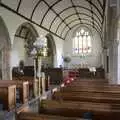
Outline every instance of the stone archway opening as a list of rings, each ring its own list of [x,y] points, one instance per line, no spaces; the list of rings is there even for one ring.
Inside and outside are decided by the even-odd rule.
[[[51,34],[47,34],[46,36],[47,40],[48,52],[48,56],[47,57],[42,59],[42,64],[46,66],[47,64],[47,67],[53,68],[54,66],[55,59],[56,51],[56,47],[53,36]]]
[[[10,70],[10,56],[11,44],[9,35],[8,30],[5,24],[3,19],[0,17],[0,79],[3,80],[10,80],[11,73]]]
[[[27,66],[33,66],[33,59],[31,55],[30,54],[33,48],[33,44],[38,36],[38,34],[34,27],[29,23],[22,23],[24,24],[20,25],[15,34],[15,37],[13,42],[12,51],[12,67],[16,67],[19,66],[20,61],[24,61],[24,65]]]

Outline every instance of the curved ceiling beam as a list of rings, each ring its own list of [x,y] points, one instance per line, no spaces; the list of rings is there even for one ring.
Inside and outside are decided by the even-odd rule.
[[[31,23],[47,31],[48,32],[49,32],[54,35],[63,40],[64,40],[62,37],[49,30],[49,29],[43,26],[40,26],[37,22],[33,21],[25,16],[17,12],[15,12],[17,11],[4,4],[0,2],[0,7],[2,7],[13,13],[18,16]]]
[[[74,6],[74,9],[79,20],[81,23],[81,18],[78,13],[78,11]],[[73,7],[74,5],[75,7],[73,0],[70,0]]]
[[[101,30],[96,26],[94,26],[88,23],[88,24],[92,26],[92,28],[95,28],[100,34],[101,32]],[[63,36],[63,34],[66,28],[66,26],[62,29],[64,30],[60,30],[62,31],[60,35],[61,36]],[[76,19],[74,20],[67,24],[70,24],[76,21],[78,21],[78,19]],[[83,23],[79,23],[79,24],[83,24],[84,26],[84,21]],[[89,20],[84,20],[87,21]]]
[[[39,5],[41,1],[45,1],[43,0],[39,0],[36,4],[31,14],[30,20],[31,18],[31,21],[34,14],[35,11]],[[58,3],[62,1],[63,0],[58,0],[50,6],[47,11],[44,15],[43,19],[44,19],[44,18],[50,9]],[[101,13],[100,11],[96,6],[95,4],[88,0],[84,0],[86,1],[91,4],[91,5],[97,9],[99,10],[96,10]],[[16,11],[18,12],[22,1],[23,0],[19,0],[18,6]],[[103,10],[103,7],[100,1],[98,0],[98,2],[100,5]],[[43,21],[44,20],[42,20],[42,21]]]
[[[100,10],[98,8],[95,4],[93,4],[91,0],[85,0],[90,4],[97,10],[101,17],[102,19],[104,17]]]
[[[100,5],[101,8],[104,9],[102,3],[101,4],[100,0],[97,0]]]
[[[46,0],[40,0],[38,1],[39,3],[36,4],[32,12],[32,14],[31,14],[33,16],[33,15],[37,7],[36,6],[38,6],[40,4],[40,1],[46,1]],[[55,2],[51,6],[50,5],[48,9],[51,9],[52,7],[61,1],[63,0],[58,0]],[[19,13],[19,7],[20,7],[22,0],[19,0],[18,6],[16,12],[18,12],[16,14]],[[91,12],[90,9],[86,8],[86,7],[83,7],[78,5],[74,7],[81,7],[81,8],[85,9]],[[100,21],[101,24],[101,21],[100,18],[97,16],[97,14],[94,12],[94,14],[98,19]],[[93,2],[92,5],[95,8],[94,5],[96,6]],[[90,2],[90,0],[84,0]],[[57,15],[60,16],[60,14],[56,14],[57,17]],[[69,7],[65,9],[69,9]],[[100,1],[99,2],[101,3]],[[31,17],[31,18],[33,18]],[[81,24],[83,24],[81,23]],[[38,5],[37,4],[38,4]],[[93,5],[94,4],[94,5]],[[103,7],[104,8],[104,7]],[[49,11],[49,10],[48,10]],[[45,15],[45,14],[44,14]],[[44,19],[44,18],[43,18]],[[103,18],[102,18],[103,19]]]
[[[16,10],[18,13],[22,0],[19,0],[19,2]]]
[[[85,13],[77,13],[80,15],[84,15],[92,19],[92,16],[89,15]],[[76,15],[76,13],[72,14],[64,18],[64,20],[66,20],[70,17]],[[57,33],[57,32],[59,28],[63,22],[61,22],[58,26],[55,33]],[[101,28],[101,27],[97,20],[95,18],[94,20],[100,28]]]
[[[58,17],[60,18],[59,19],[63,22],[64,22],[65,25],[70,29],[71,29],[63,19],[61,16],[59,16],[59,14],[52,8],[50,6],[45,0],[42,1],[48,6],[48,9],[49,7],[51,11]]]
[[[65,35],[64,37],[64,41],[65,40],[68,34],[74,27],[84,24],[85,25],[89,25],[87,26],[94,27],[90,24],[86,23],[80,23],[82,24],[79,23],[77,24],[76,24],[70,28],[72,29],[70,30],[68,30]],[[103,42],[102,39],[102,35],[95,27],[92,29],[95,29],[96,33],[97,31],[100,37],[102,42]]]
[[[59,17],[60,15],[61,14],[66,11],[72,8],[74,8],[71,6],[67,8],[66,8],[59,13]],[[82,6],[78,6],[80,5],[76,6],[73,6],[76,7],[81,8],[86,10],[90,12],[91,12],[91,10]],[[93,10],[93,14],[97,17],[98,21],[102,24],[102,22],[95,12]],[[52,25],[57,17],[57,15],[52,21],[50,26],[49,29],[50,30],[52,26]]]
[[[42,0],[39,0],[36,4],[31,14],[31,15],[30,19],[32,20],[34,13],[38,6],[39,6],[40,2],[42,2]]]
[[[53,7],[60,2],[64,0],[58,0],[50,6],[44,15],[42,20],[41,21],[40,25],[42,25],[42,23],[49,10],[53,8],[51,7]],[[89,3],[97,10],[101,17],[102,19],[103,17],[103,15],[102,14],[95,4],[88,0],[84,0]],[[42,1],[47,2],[45,0]],[[76,5],[75,4],[75,6],[76,6]],[[58,13],[58,15],[59,15],[59,14]]]
[[[104,17],[105,15],[105,10],[106,6],[105,8],[106,4],[106,0],[104,0],[103,3],[103,11]],[[103,24],[105,17],[104,18],[103,16],[102,26]]]
[[[67,24],[70,25],[72,23],[76,22],[74,21],[79,21],[79,19],[75,19],[71,21]],[[95,23],[94,26],[92,25],[94,27],[100,32],[101,32],[101,28],[100,30],[99,28]],[[62,32],[63,34],[66,28],[66,26],[60,31],[62,31],[60,35],[61,36],[62,36]],[[87,21],[91,23],[93,22],[87,19],[83,19],[81,20]],[[84,23],[83,22],[83,24],[84,24]]]
[[[40,25],[42,25],[44,19],[47,14],[51,8],[57,4],[58,3],[62,1],[63,0],[58,0],[50,6],[44,15],[41,21]]]

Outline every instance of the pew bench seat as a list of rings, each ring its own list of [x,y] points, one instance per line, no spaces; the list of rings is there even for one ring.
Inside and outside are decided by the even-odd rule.
[[[60,88],[60,91],[65,92],[63,91],[68,92],[93,92],[106,93],[120,93],[120,88],[118,85],[117,87],[115,86],[103,87],[105,86],[93,86],[95,87],[91,86],[66,86],[68,87],[64,87]]]
[[[60,116],[50,115],[40,114],[28,112],[21,112],[21,113],[17,115],[18,120],[83,120],[85,119],[81,119],[78,117],[66,117]]]
[[[104,120],[106,119],[111,120],[115,119],[116,120],[120,120],[117,118],[120,118],[120,104],[115,104],[101,103],[85,102],[81,102],[65,101],[58,101],[48,100],[44,100],[43,99],[41,108],[40,113],[56,115],[64,116],[69,117],[82,117],[85,112],[89,112],[93,113],[93,120]]]
[[[1,79],[0,84],[5,84],[16,85],[17,90],[18,88],[19,94],[20,102],[24,104],[25,103],[29,100],[29,84],[26,80],[25,82],[12,80],[2,80]]]
[[[64,100],[79,101],[93,102],[106,103],[118,103],[119,105],[120,101],[120,94],[105,93],[99,93],[85,92],[66,92],[56,91],[58,92],[54,92],[52,96],[53,99],[56,100]]]
[[[16,85],[6,84],[0,84],[0,100],[3,102],[0,104],[3,104],[3,110],[10,110],[15,108],[16,106]]]

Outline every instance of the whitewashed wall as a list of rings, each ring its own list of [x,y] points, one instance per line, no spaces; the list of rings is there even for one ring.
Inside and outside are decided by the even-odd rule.
[[[12,52],[11,58],[12,56],[11,60],[12,58],[11,62],[12,60],[12,66],[18,66],[19,65],[19,61],[22,60],[26,59],[25,58],[25,54],[24,45],[24,39],[17,37],[15,37],[13,41],[14,45],[13,43],[11,54]]]
[[[57,67],[59,67],[59,65],[63,65],[63,63],[62,56],[64,52],[63,49],[64,41],[63,40],[59,40],[58,37],[54,36],[56,47],[56,51],[57,49],[56,53],[55,62],[54,66]],[[59,48],[59,49],[58,50],[58,48]]]

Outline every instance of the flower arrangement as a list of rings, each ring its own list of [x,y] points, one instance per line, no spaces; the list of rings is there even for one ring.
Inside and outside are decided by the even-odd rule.
[[[38,38],[37,39],[33,44],[32,46],[31,55],[38,57],[43,56],[45,56],[43,57],[47,56],[47,50],[48,52],[47,43],[47,38],[42,36]]]

